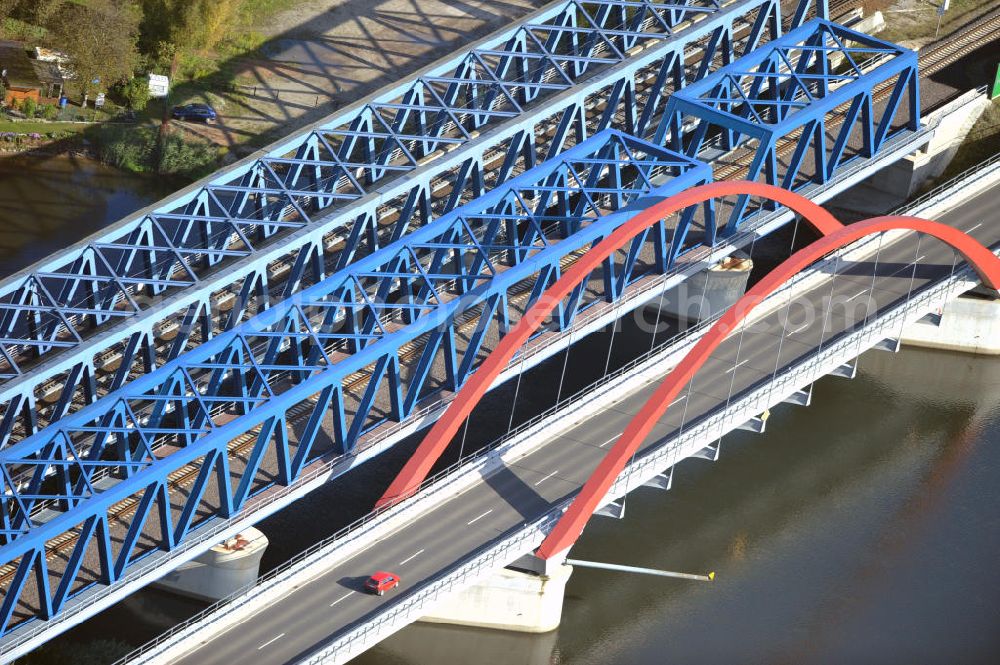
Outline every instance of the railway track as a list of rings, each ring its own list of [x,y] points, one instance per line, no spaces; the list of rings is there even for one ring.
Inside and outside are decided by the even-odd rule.
[[[965,26],[950,38],[933,46],[926,54],[920,53],[921,74],[926,76],[935,73],[956,62],[966,55],[991,42],[1000,39],[1000,10],[996,10],[984,17],[978,18]]]

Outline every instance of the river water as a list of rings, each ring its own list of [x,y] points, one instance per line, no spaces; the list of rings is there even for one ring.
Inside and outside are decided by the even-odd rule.
[[[568,584],[562,626],[551,634],[536,636],[418,624],[402,631],[355,661],[360,665],[568,665],[692,663],[994,663],[1000,653],[1000,573],[994,563],[1000,546],[1000,445],[1000,404],[1000,360],[907,349],[898,354],[872,352],[863,357],[856,380],[825,378],[816,384],[811,407],[775,408],[764,436],[741,432],[725,437],[719,462],[692,460],[678,466],[671,492],[643,489],[627,497],[625,519],[594,518],[573,553],[578,558],[692,572],[717,571],[712,584],[577,569]],[[0,161],[0,270],[7,275],[168,193],[168,184],[126,176],[86,160],[20,158]],[[31,662],[42,663],[106,662],[201,608],[201,604],[146,589],[57,639]],[[351,484],[337,482],[260,525],[272,540],[263,567],[271,568],[363,512],[406,454],[400,449],[352,473]],[[570,357],[563,395],[593,381],[612,337],[606,334],[583,339]],[[562,367],[560,356],[545,364],[520,388],[518,421],[553,402]],[[470,429],[469,447],[476,447],[506,427],[512,387],[497,390]],[[650,341],[628,324],[613,341],[610,367],[619,366]]]
[[[46,157],[24,155],[0,157],[0,275],[5,276],[18,271],[87,236],[133,211],[143,207],[173,191],[174,187],[161,179],[129,175],[88,158],[66,156]]]

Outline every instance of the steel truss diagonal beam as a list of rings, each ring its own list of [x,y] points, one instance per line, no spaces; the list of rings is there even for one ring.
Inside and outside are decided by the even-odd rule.
[[[0,624],[6,632],[16,622],[57,614],[74,595],[94,584],[114,584],[131,565],[157,550],[171,551],[197,528],[239,512],[249,498],[275,484],[291,485],[311,461],[352,452],[360,434],[382,422],[407,418],[423,397],[443,388],[456,390],[467,380],[488,348],[487,337],[502,338],[524,310],[573,262],[652,201],[709,181],[712,170],[705,164],[608,129],[289,298],[0,453],[4,524],[0,540],[0,569],[6,581]],[[714,240],[713,207],[662,222],[621,255],[604,261],[591,283],[561,305],[551,326],[566,329],[580,312],[597,301],[612,301],[632,282],[668,269],[681,250]],[[53,542],[72,554],[68,563],[51,553]],[[77,565],[88,550],[94,553],[88,568]]]
[[[919,84],[916,52],[824,20],[812,20],[671,96],[657,138],[676,150],[699,155],[709,138],[727,151],[743,145],[754,154],[746,177],[796,191],[812,183],[826,183],[835,171],[857,159],[870,157],[896,134],[920,128]],[[735,231],[747,216],[749,197],[743,196],[724,227],[727,234]],[[779,146],[795,146],[787,162],[779,158]],[[890,93],[884,104],[875,97],[877,90]],[[697,118],[693,131],[682,133],[683,123],[690,123]]]
[[[305,287],[603,129],[613,127],[641,137],[651,137],[670,94],[781,34],[778,0],[655,2],[651,0],[574,0],[553,5],[420,74],[268,148],[263,155],[236,164],[139,215],[118,224],[0,284],[0,448],[14,443],[244,320],[278,299]]]

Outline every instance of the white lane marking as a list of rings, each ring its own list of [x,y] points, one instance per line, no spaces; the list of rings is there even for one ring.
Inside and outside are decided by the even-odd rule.
[[[404,565],[408,562],[415,558],[425,551],[424,549],[421,549],[399,563],[400,566]]]
[[[926,255],[921,255],[915,259],[915,261],[910,263],[895,271],[886,277],[891,277],[905,270],[912,270],[915,266],[915,264],[924,259]]]
[[[281,633],[275,637],[270,640],[259,646],[257,650],[261,650],[276,641],[282,638],[287,633]]]
[[[614,441],[620,437],[620,435],[615,435],[603,443],[599,445],[599,449],[604,447],[613,441]]]
[[[344,600],[355,593],[356,592],[352,591],[346,594],[340,598],[336,600],[330,604],[330,607],[332,607]]]
[[[867,288],[863,290],[848,298],[846,302],[850,302],[862,295],[869,292]]]
[[[725,373],[730,373],[734,371],[741,366],[749,362],[750,358],[747,358],[733,366],[732,368],[728,369],[727,369]]]
[[[789,337],[802,331],[809,327],[810,323],[808,322],[787,333],[786,337]]]
[[[981,222],[968,230],[967,233],[971,233],[979,228],[984,224]]]
[[[536,487],[542,483],[543,482],[554,476],[558,473],[558,470],[555,470],[541,479],[535,483],[534,484]]]
[[[467,522],[467,525],[472,525],[472,524],[486,516],[492,512],[493,512],[493,509],[489,509],[480,515]]]
[[[673,406],[679,402],[687,398],[687,394],[686,394],[679,397],[672,402],[671,403],[668,407],[669,408]]]

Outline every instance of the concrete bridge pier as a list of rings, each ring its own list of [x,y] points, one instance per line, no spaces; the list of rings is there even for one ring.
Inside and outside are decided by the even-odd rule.
[[[986,94],[979,90],[971,90],[947,105],[930,113],[923,121],[927,123],[938,123],[930,142],[923,148],[886,167],[849,190],[833,199],[833,206],[866,215],[877,215],[901,205],[914,196],[928,183],[934,181],[942,175],[979,118],[991,103]]]
[[[664,293],[663,298],[654,298],[645,308],[647,316],[666,315],[693,324],[725,311],[745,293],[753,262],[747,254],[741,251],[737,251],[710,267],[693,275],[676,287]]]
[[[932,313],[906,328],[900,342],[913,346],[970,353],[978,355],[1000,355],[1000,299],[978,294],[974,291],[945,304],[941,311]]]
[[[565,588],[573,568],[561,562],[543,561],[531,555],[526,555],[509,566],[498,571],[491,576],[453,595],[419,621],[529,633],[544,633],[555,630],[560,624]]]
[[[181,595],[209,601],[215,601],[229,596],[241,588],[256,581],[258,577],[260,562],[269,542],[266,536],[256,528],[248,527],[238,534],[212,548],[168,573],[152,584],[162,589]]]

